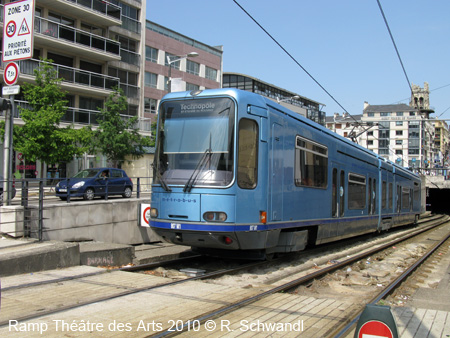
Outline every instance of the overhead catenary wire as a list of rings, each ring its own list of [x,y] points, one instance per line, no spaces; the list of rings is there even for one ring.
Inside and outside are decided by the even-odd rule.
[[[380,0],[377,0],[378,5],[384,20],[385,24],[390,36],[391,40],[393,44],[399,60],[402,68],[410,89],[411,94],[413,93],[411,85],[402,60],[396,44],[393,36],[388,23],[385,15],[381,5]]]
[[[247,16],[267,34],[285,53],[304,71],[322,90],[346,113],[357,123],[359,122],[331,95],[314,77],[313,77],[286,49],[281,44],[281,43],[276,40],[261,24],[247,11],[235,0],[232,1],[247,15]]]

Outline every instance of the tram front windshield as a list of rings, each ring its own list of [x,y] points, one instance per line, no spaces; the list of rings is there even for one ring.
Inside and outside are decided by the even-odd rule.
[[[228,98],[200,98],[192,100],[182,100],[166,101],[161,105],[159,114],[158,141],[157,150],[155,155],[154,176],[155,182],[164,186],[169,185],[185,185],[209,187],[227,186],[232,182],[233,174],[233,148],[234,114],[235,106],[233,101]]]

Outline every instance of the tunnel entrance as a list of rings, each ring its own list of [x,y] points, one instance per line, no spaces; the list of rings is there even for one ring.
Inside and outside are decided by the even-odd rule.
[[[429,188],[427,192],[426,203],[426,210],[436,214],[450,214],[450,189]]]

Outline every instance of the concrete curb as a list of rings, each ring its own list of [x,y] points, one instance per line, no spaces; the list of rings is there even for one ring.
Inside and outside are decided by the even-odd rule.
[[[30,244],[26,250],[21,250],[14,252],[10,252],[5,255],[0,255],[0,277],[15,275],[53,269],[62,268],[79,265],[80,263],[80,249],[78,243],[53,242],[52,245],[48,245]]]

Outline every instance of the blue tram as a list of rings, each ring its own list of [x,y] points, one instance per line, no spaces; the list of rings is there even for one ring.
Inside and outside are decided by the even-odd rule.
[[[170,93],[160,103],[151,203],[150,224],[154,231],[167,241],[176,244],[190,246],[202,253],[251,258],[262,258],[273,253],[303,250],[308,244],[315,245],[370,232],[380,231],[417,221],[421,210],[421,181],[418,176],[380,157],[376,154],[348,140],[264,97],[250,92],[227,88],[190,92]]]

